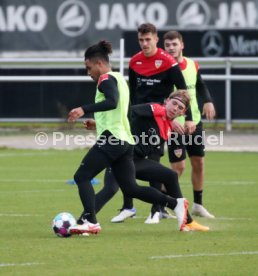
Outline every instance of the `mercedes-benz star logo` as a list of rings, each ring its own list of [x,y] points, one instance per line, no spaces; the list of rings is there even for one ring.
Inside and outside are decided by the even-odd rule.
[[[215,57],[221,56],[224,50],[224,46],[223,39],[219,32],[215,31],[209,31],[204,34],[204,35],[201,42],[202,50],[204,56]]]
[[[56,18],[59,29],[66,35],[72,37],[78,36],[84,33],[88,28],[90,23],[91,17],[88,7],[86,6],[84,2],[77,0],[70,0],[63,2],[58,9]]]
[[[204,26],[209,24],[211,18],[211,14],[209,6],[207,5],[205,1],[201,0],[183,0],[178,6],[176,13],[176,17],[178,25],[185,27],[200,26],[204,27]]]

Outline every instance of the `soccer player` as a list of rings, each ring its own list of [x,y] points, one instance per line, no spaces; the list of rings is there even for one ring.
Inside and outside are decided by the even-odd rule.
[[[152,102],[163,103],[172,91],[174,86],[178,89],[186,89],[186,85],[183,76],[176,60],[165,51],[162,49],[157,47],[158,40],[159,40],[156,27],[152,24],[146,23],[138,26],[138,41],[141,49],[142,50],[132,57],[129,63],[129,77],[130,99],[132,105]],[[124,203],[119,214],[110,221],[115,222],[120,222],[135,214],[136,210],[133,207],[133,203],[132,198],[124,197]],[[195,129],[195,125],[192,121],[191,114],[191,110],[189,109],[186,114],[188,115],[186,119],[188,128],[192,133]],[[163,150],[161,148],[152,153],[148,158],[159,161]],[[154,214],[160,212],[160,206],[153,206],[150,218],[151,219]],[[151,182],[150,185],[160,190],[162,185],[159,183]],[[170,216],[163,208],[163,216]],[[149,219],[145,222],[148,223]]]
[[[177,173],[159,163],[160,162],[145,158],[158,149],[169,137],[172,130],[172,120],[177,116],[184,113],[189,106],[190,100],[189,93],[185,90],[178,90],[170,95],[163,105],[155,103],[151,103],[136,105],[132,106],[131,130],[135,138],[136,144],[134,148],[134,161],[136,172],[136,178],[144,181],[155,182],[162,182],[165,186],[167,193],[176,198],[181,198],[182,195],[178,181],[178,177]],[[97,213],[102,208],[107,201],[106,198],[111,199],[118,189],[118,186],[111,170],[107,170],[104,187],[96,196],[95,208]],[[195,220],[194,222],[188,212],[187,219],[187,223],[184,231],[209,231],[208,227],[198,224]],[[87,119],[85,125],[87,129],[92,129],[94,124],[91,119]]]
[[[146,187],[138,186],[135,180],[135,169],[133,161],[133,150],[135,142],[131,133],[128,117],[129,99],[129,90],[126,81],[120,73],[112,72],[109,62],[109,56],[112,52],[112,47],[110,43],[106,41],[100,41],[100,42],[88,48],[85,52],[85,66],[88,73],[93,80],[97,82],[97,87],[95,99],[95,103],[86,105],[72,109],[69,113],[67,121],[72,122],[89,112],[93,112],[95,116],[97,133],[98,137],[96,142],[83,159],[79,167],[74,176],[75,181],[78,187],[80,197],[83,207],[83,211],[75,226],[70,228],[71,234],[97,233],[101,231],[101,227],[97,220],[95,210],[95,193],[90,181],[95,176],[107,167],[111,167],[114,175],[123,193],[128,196],[133,198],[137,198],[149,203],[165,205],[174,210],[177,216],[179,230],[183,231],[185,228],[188,201],[183,198],[176,199],[162,193],[151,187]]]
[[[169,159],[171,163],[171,168],[181,176],[185,168],[186,151],[190,159],[192,170],[192,174],[191,178],[193,187],[194,201],[192,208],[192,214],[198,216],[209,218],[214,218],[213,214],[209,213],[207,209],[203,205],[202,197],[204,178],[204,145],[200,139],[196,139],[197,136],[202,137],[203,127],[202,129],[201,114],[205,115],[208,120],[214,119],[215,115],[215,109],[208,89],[201,76],[198,63],[189,58],[183,56],[184,43],[182,35],[176,31],[170,31],[164,34],[164,49],[173,57],[177,60],[183,74],[191,99],[191,110],[193,122],[196,124],[196,129],[190,136],[186,134],[185,145],[183,142],[182,136],[175,134],[177,137],[177,145],[172,138],[170,145],[168,145]],[[184,117],[181,116],[173,122],[174,130],[181,134],[187,133]],[[201,97],[204,103],[203,107],[202,114],[198,106],[197,98]]]

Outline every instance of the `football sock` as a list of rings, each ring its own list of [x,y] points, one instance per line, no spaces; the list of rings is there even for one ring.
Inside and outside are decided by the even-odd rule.
[[[124,197],[124,202],[122,207],[122,211],[124,209],[132,209],[133,207],[133,199],[124,195],[123,199]]]
[[[157,212],[160,212],[160,205],[158,205],[154,204],[153,206],[152,204],[151,213],[154,214]]]
[[[187,224],[192,222],[193,220],[190,214],[189,215],[189,211],[187,211]]]
[[[177,204],[177,199],[169,197],[168,195],[167,198],[169,198],[167,203],[166,206],[173,210],[174,210]]]
[[[194,202],[198,204],[202,205],[202,192],[204,191],[200,190],[202,191],[194,191]]]
[[[83,219],[87,219],[87,221],[88,221],[95,224],[97,223],[97,221],[95,213],[94,214],[88,213],[84,213],[83,215]]]

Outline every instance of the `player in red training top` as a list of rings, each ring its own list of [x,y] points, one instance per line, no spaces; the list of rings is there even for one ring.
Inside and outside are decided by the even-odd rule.
[[[163,49],[156,47],[159,40],[156,27],[152,24],[146,23],[138,26],[138,39],[141,51],[132,57],[129,64],[129,84],[131,105],[154,102],[157,103],[163,103],[172,91],[174,86],[178,89],[187,89],[185,81],[177,61]],[[120,222],[124,220],[135,212],[132,199],[124,197],[124,201],[120,213],[111,220],[113,222]],[[163,145],[154,152],[148,156],[148,158],[156,161],[160,161],[160,156],[163,155]],[[195,125],[192,121],[191,109],[188,109],[186,113],[186,120],[191,132],[195,131]],[[153,206],[151,212],[151,216],[160,211],[165,216],[169,216],[165,209],[158,206]],[[150,185],[160,190],[161,188],[161,183],[151,182]]]

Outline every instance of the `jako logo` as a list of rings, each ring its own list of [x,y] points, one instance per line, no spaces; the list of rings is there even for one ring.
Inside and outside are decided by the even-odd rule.
[[[81,1],[73,0],[69,0],[62,3],[57,12],[57,24],[59,28],[65,35],[73,37],[81,35],[88,29],[90,23],[91,17],[88,7]]]
[[[187,26],[204,26],[209,24],[211,16],[210,9],[208,5],[202,0],[185,0],[180,3],[177,10],[176,14],[176,18],[179,25],[184,27]]]

